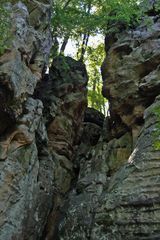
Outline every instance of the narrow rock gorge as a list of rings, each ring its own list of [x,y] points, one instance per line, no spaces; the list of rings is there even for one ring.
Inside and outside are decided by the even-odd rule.
[[[107,35],[105,39],[105,45],[106,55],[102,67],[103,87],[102,91],[109,103],[109,113],[106,117],[100,112],[92,108],[87,107],[87,86],[88,78],[85,65],[81,62],[62,55],[53,58],[47,74],[46,69],[48,65],[52,42],[50,26],[51,16],[51,0],[13,1],[8,6],[11,16],[12,25],[11,32],[11,45],[0,57],[0,240],[135,240],[151,240],[160,239],[160,109],[160,16],[151,3],[145,13],[153,24],[148,25],[143,21],[130,29],[118,25],[115,32]]]

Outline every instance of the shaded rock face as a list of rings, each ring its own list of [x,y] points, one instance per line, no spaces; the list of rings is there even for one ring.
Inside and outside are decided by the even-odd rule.
[[[97,205],[98,199],[102,192],[104,183],[106,182],[106,172],[108,168],[105,157],[101,154],[103,153],[103,148],[102,144],[98,144],[100,136],[102,132],[102,124],[104,120],[104,116],[99,112],[90,108],[85,111],[85,119],[81,142],[77,149],[75,156],[74,166],[77,171],[78,175],[75,183],[72,190],[68,193],[68,198],[66,198],[64,206],[61,210],[63,216],[60,222],[58,229],[58,239],[88,239],[93,222],[94,210],[95,206]]]
[[[110,100],[110,112],[112,119],[115,123],[120,122],[125,126],[132,130],[136,140],[140,128],[138,127],[143,125],[143,115],[144,111],[150,104],[154,102],[155,97],[159,94],[159,67],[160,55],[159,48],[160,42],[159,38],[160,26],[160,21],[158,16],[151,16],[150,20],[154,23],[148,27],[143,24],[135,29],[124,33],[115,34],[115,42],[110,47],[107,53],[107,56],[102,67],[102,73],[104,82],[103,87],[103,95]]]
[[[95,218],[95,214],[99,209],[101,205],[101,200],[104,194],[106,194],[109,184],[112,175],[126,162],[130,155],[132,150],[132,137],[130,133],[127,133],[118,139],[114,138],[108,142],[103,137],[105,129],[105,122],[103,127],[98,125],[98,124],[102,118],[99,119],[99,112],[96,116],[96,112],[94,109],[94,123],[92,123],[93,111],[87,111],[87,119],[90,121],[84,123],[84,128],[81,140],[81,144],[79,145],[75,159],[75,166],[78,170],[78,175],[77,180],[72,190],[69,194],[66,200],[63,208],[61,209],[63,217],[60,222],[58,230],[59,230],[58,239],[65,240],[73,239],[82,240],[91,239],[98,240],[100,235],[94,236],[96,235],[91,236],[94,230]],[[95,124],[95,119],[97,120],[97,124]],[[89,116],[89,112],[92,114]]]
[[[92,235],[91,239],[159,239],[160,235],[159,203],[160,205],[159,196],[159,130],[159,109],[160,103],[158,97],[155,102],[145,111],[145,123],[137,142],[133,152],[130,157],[128,163],[115,174],[111,180],[108,186],[107,194],[104,194],[100,204],[95,213],[95,219],[94,226],[92,229]]]
[[[33,1],[27,5],[20,2],[10,7],[12,12],[11,17],[12,26],[11,33],[12,41],[10,49],[6,50],[4,54],[0,58],[0,64],[1,62],[0,71],[0,99],[1,103],[0,112],[1,119],[0,126],[0,133],[5,132],[9,124],[15,123],[16,119],[22,114],[23,110],[22,106],[28,96],[33,94],[35,87],[37,83],[41,78],[41,74],[48,57],[50,49],[51,41],[50,33],[49,29],[50,13],[50,7],[49,3],[44,5],[42,1]],[[36,17],[37,21],[34,21],[34,17]]]
[[[103,127],[104,120],[105,116],[100,112],[95,109],[91,108],[88,107],[85,112],[84,118],[84,122],[93,123],[101,127]]]
[[[49,25],[50,21],[50,1],[34,1],[21,1],[14,5],[9,5],[12,13],[11,18],[13,24],[12,35],[12,45],[0,58],[0,100],[1,104],[0,109],[0,239],[7,240],[32,240],[39,239],[44,235],[48,239],[55,234],[55,229],[48,230],[49,223],[56,225],[59,217],[59,209],[63,202],[64,194],[70,189],[71,181],[74,176],[72,163],[75,146],[78,144],[81,133],[81,124],[86,106],[87,102],[86,97],[86,92],[87,76],[85,68],[81,63],[69,58],[58,58],[54,61],[50,71],[50,78],[42,75],[47,64],[51,45],[51,41]]]
[[[36,96],[41,99],[44,105],[44,115],[47,127],[48,137],[48,147],[51,155],[54,161],[54,169],[53,173],[54,177],[54,205],[49,217],[44,234],[43,239],[52,239],[57,237],[57,226],[61,217],[61,209],[64,203],[66,197],[66,193],[70,190],[72,181],[75,177],[74,168],[74,158],[76,149],[82,134],[82,124],[87,103],[87,92],[86,87],[88,79],[85,67],[83,64],[74,60],[69,57],[62,57],[55,58],[52,64],[49,75],[39,86],[36,91]]]
[[[35,95],[43,101],[44,107],[44,116],[47,127],[48,139],[49,141],[48,146],[53,158],[55,158],[55,179],[54,183],[59,190],[61,194],[65,193],[69,190],[70,186],[70,182],[72,178],[73,171],[72,171],[74,147],[79,143],[82,132],[82,124],[84,116],[84,112],[86,108],[87,104],[86,94],[87,94],[86,86],[88,80],[86,71],[85,66],[78,62],[68,57],[63,57],[63,56],[55,59],[52,64],[49,75],[39,84],[39,87],[37,87]]]
[[[10,5],[12,26],[11,33],[12,39],[11,46],[0,58],[0,100],[1,104],[0,109],[0,239],[37,239],[42,233],[43,227],[46,221],[46,218],[52,205],[51,201],[53,193],[53,162],[47,149],[47,132],[42,119],[43,103],[39,100],[33,99],[32,96],[37,83],[41,78],[43,69],[46,64],[50,49],[50,32],[49,28],[50,14],[50,7],[49,2],[33,1],[29,5],[19,2],[14,5]],[[37,141],[37,136],[39,142],[44,143],[40,150]],[[37,20],[33,21],[35,15]]]
[[[160,133],[160,128],[159,65],[159,35],[160,25],[159,18],[151,7],[147,12],[153,22],[152,26],[148,27],[142,22],[142,25],[131,31],[125,31],[117,34],[111,39],[109,48],[107,45],[107,56],[102,67],[103,81],[103,93],[109,100],[110,116],[106,118],[100,131],[101,133],[97,143],[90,144],[91,137],[87,135],[85,127],[81,144],[78,149],[76,160],[79,164],[79,173],[74,187],[70,193],[62,210],[64,216],[60,222],[58,239],[63,240],[70,240],[74,239],[79,240],[119,240],[123,239],[128,240],[160,239],[160,216],[159,209],[160,207],[159,188],[160,143],[159,139]],[[94,121],[95,126],[89,133],[96,133],[97,126]],[[82,147],[84,141],[88,148]],[[90,123],[85,123],[87,128]],[[90,115],[87,119],[91,119]]]

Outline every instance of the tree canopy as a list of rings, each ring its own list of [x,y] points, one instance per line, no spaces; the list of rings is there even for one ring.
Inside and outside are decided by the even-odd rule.
[[[147,9],[148,0],[139,1],[135,0],[67,0],[54,0],[53,9],[52,21],[52,25],[53,37],[62,39],[63,41],[60,49],[60,53],[63,53],[67,44],[68,39],[72,39],[77,42],[77,54],[76,58],[84,62],[87,66],[88,73],[89,77],[88,90],[88,100],[89,106],[96,108],[101,111],[105,113],[105,109],[106,101],[102,96],[101,92],[102,84],[101,78],[100,67],[104,58],[104,48],[103,44],[98,45],[95,49],[95,47],[88,46],[89,38],[98,34],[105,35],[117,31],[117,23],[119,23],[126,27],[130,27],[133,23],[136,24],[139,20],[142,15],[143,10],[145,11],[145,6]],[[141,3],[146,3],[144,8],[139,7]]]
[[[69,34],[76,37],[89,31],[91,35],[92,34],[96,34],[97,32],[106,33],[111,22],[112,21],[122,21],[130,24],[132,19],[137,17],[138,13],[137,0],[90,0],[55,0],[53,7],[53,13],[52,24],[57,35],[62,36],[65,34]]]
[[[103,97],[101,92],[102,90],[102,79],[100,69],[105,56],[104,45],[103,43],[102,43],[95,47],[88,46],[85,58],[85,62],[87,67],[88,77],[89,75],[88,90],[88,106],[91,107],[92,107],[102,112],[106,115],[106,108],[107,100]]]

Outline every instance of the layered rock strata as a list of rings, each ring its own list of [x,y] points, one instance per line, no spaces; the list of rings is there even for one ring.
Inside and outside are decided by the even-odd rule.
[[[160,63],[159,44],[160,22],[159,17],[152,7],[147,11],[148,17],[152,23],[149,27],[143,20],[141,25],[129,31],[118,32],[111,36],[107,36],[106,41],[107,56],[102,67],[103,83],[103,95],[109,99],[109,106],[110,116],[105,119],[101,136],[96,144],[89,149],[84,155],[79,156],[80,167],[78,179],[73,190],[70,193],[64,209],[64,217],[59,226],[59,239],[64,240],[84,240],[88,239],[97,240],[119,240],[123,239],[128,240],[160,239],[160,220],[159,215],[160,202],[159,193],[160,189],[159,184],[160,143],[159,139],[160,133],[160,126],[159,122],[160,118],[160,107],[159,70]]]

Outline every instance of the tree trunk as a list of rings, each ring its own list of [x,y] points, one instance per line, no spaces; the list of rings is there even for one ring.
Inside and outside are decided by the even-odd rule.
[[[106,117],[106,110],[105,101],[103,97],[103,112]]]
[[[64,5],[63,9],[64,9],[69,5],[72,0],[68,0]]]
[[[69,39],[69,36],[65,36],[60,50],[60,54],[64,54],[65,49]]]
[[[82,45],[81,50],[80,59],[79,59],[82,63],[84,61],[84,57],[87,47],[90,35],[89,31],[88,33],[85,33],[83,37]],[[91,0],[85,7],[86,10],[84,11],[86,11],[87,15],[90,15],[91,9]]]
[[[84,61],[84,57],[87,47],[89,39],[89,35],[90,37],[89,32],[88,34],[84,34],[82,44],[80,58],[79,60],[82,62]]]
[[[55,54],[58,55],[59,53],[59,43],[57,39],[58,38],[57,34],[55,34],[57,29],[55,28],[57,27],[53,27],[53,29],[51,31],[52,38],[53,40],[53,44],[51,52],[52,52],[51,55],[52,57],[52,54],[54,58]],[[68,42],[69,36],[65,36],[67,37],[64,37],[64,40],[61,47],[60,52],[61,53],[63,53]],[[72,0],[67,0],[66,3],[64,3],[63,9],[66,9]]]

